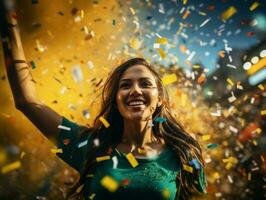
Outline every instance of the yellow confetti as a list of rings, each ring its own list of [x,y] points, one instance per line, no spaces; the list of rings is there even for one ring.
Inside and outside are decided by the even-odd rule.
[[[136,38],[131,38],[129,42],[130,46],[131,47],[136,50],[140,48],[142,43],[141,41]]]
[[[193,168],[187,165],[183,164],[183,169],[188,172],[193,173]]]
[[[258,2],[254,2],[249,8],[250,11],[254,11],[260,4]]]
[[[216,171],[213,175],[213,176],[215,179],[219,179],[220,178],[220,174],[217,172]]]
[[[172,73],[174,74],[170,74],[163,77],[162,80],[163,84],[166,85],[173,83],[177,81],[177,77],[176,74]]]
[[[134,15],[136,14],[135,10],[131,7],[129,8],[133,16]]]
[[[221,160],[225,163],[229,162],[232,163],[237,163],[238,161],[235,157],[231,156],[229,157]]]
[[[138,148],[138,153],[141,154],[145,154],[146,151],[140,148]]]
[[[187,4],[188,0],[183,0],[183,5]]]
[[[251,179],[251,173],[248,173],[248,181],[252,180]]]
[[[20,161],[16,161],[14,162],[9,164],[3,167],[2,166],[1,172],[4,174],[17,169],[21,167],[21,162]]]
[[[168,39],[163,37],[164,38],[157,38],[156,43],[163,44],[167,44],[168,43]]]
[[[63,153],[63,150],[61,149],[51,149],[50,151],[55,154],[58,153]]]
[[[169,190],[170,189],[164,188],[162,192],[162,196],[166,199],[169,199],[171,195],[171,194]]]
[[[110,158],[109,154],[108,156],[104,156],[98,157],[96,159],[97,162],[106,161],[104,160],[109,160]]]
[[[103,124],[107,129],[110,125],[109,123],[105,118],[101,117],[99,119]]]
[[[164,59],[166,56],[166,54],[163,49],[159,48],[158,51],[162,59]]]
[[[210,139],[211,137],[211,135],[203,135],[202,138],[203,141],[206,141]]]
[[[266,110],[262,110],[261,113],[261,115],[266,115]]]
[[[84,185],[85,184],[81,185],[76,189],[76,193],[80,193],[84,186]]]
[[[118,189],[119,185],[112,177],[108,176],[104,176],[101,181],[101,183],[100,181],[101,185],[105,187],[108,191],[113,192],[114,192]]]
[[[260,134],[262,132],[261,128],[256,128],[256,130],[255,130],[257,134]]]
[[[94,174],[87,174],[86,177],[89,178],[93,178],[94,176]]]
[[[20,159],[22,159],[26,154],[23,150],[20,155]]]
[[[97,194],[93,193],[89,196],[89,199],[93,200],[96,195]]]
[[[132,153],[128,153],[126,156],[126,157],[133,168],[134,168],[139,165],[138,161],[137,161]]]
[[[222,13],[221,17],[223,20],[227,20],[233,16],[237,11],[237,10],[234,6],[230,6],[227,10]]]
[[[258,88],[263,91],[265,89],[263,85],[261,83],[260,85],[259,83]]]
[[[234,82],[229,78],[226,79],[226,80],[228,83],[229,84],[232,86],[234,86]]]
[[[258,144],[256,140],[252,140],[253,145],[255,146],[259,145]]]
[[[228,171],[233,165],[233,164],[229,162],[229,164],[228,162],[225,167]]]

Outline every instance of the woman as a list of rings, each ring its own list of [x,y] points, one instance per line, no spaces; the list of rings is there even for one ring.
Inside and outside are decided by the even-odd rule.
[[[204,192],[206,187],[203,169],[203,162],[200,146],[197,141],[185,132],[173,116],[169,107],[169,99],[166,91],[158,74],[153,67],[142,58],[134,58],[127,61],[116,68],[107,79],[103,88],[101,109],[94,122],[94,126],[89,128],[80,126],[61,116],[38,100],[35,93],[35,86],[30,74],[29,68],[25,58],[18,30],[16,18],[13,9],[6,11],[6,21],[2,15],[1,34],[4,50],[6,68],[16,107],[28,117],[41,131],[47,137],[51,136],[57,138],[58,148],[63,151],[57,155],[80,173],[80,178],[69,193],[69,198],[76,199],[183,199],[189,199],[194,192]],[[11,43],[6,42],[7,36]]]

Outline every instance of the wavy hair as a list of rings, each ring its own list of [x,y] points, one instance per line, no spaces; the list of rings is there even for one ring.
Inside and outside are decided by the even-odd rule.
[[[178,195],[176,195],[176,198],[183,199],[189,199],[193,193],[197,192],[198,185],[194,182],[198,180],[199,175],[199,171],[193,169],[193,174],[181,169],[184,163],[187,165],[193,159],[197,159],[203,167],[203,161],[201,148],[198,142],[182,128],[182,127],[171,112],[169,101],[169,97],[166,88],[163,86],[161,78],[154,68],[143,58],[133,58],[123,63],[113,70],[107,79],[103,87],[101,109],[99,113],[96,117],[92,128],[85,131],[100,139],[101,143],[100,147],[95,147],[88,153],[83,171],[80,176],[79,180],[71,189],[68,196],[72,199],[82,199],[83,188],[77,195],[76,190],[83,184],[87,174],[93,174],[93,172],[97,166],[96,157],[96,153],[100,151],[107,151],[109,147],[113,147],[121,141],[123,130],[123,119],[117,108],[116,100],[116,96],[118,89],[120,79],[125,71],[129,68],[135,65],[143,65],[149,69],[153,74],[159,89],[159,94],[163,102],[161,106],[157,107],[152,117],[152,119],[159,117],[165,118],[167,120],[162,123],[155,123],[153,127],[152,127],[154,135],[157,139],[164,139],[165,143],[173,149],[177,157],[180,161],[180,172],[176,179]],[[99,119],[102,116],[112,125],[105,129]]]

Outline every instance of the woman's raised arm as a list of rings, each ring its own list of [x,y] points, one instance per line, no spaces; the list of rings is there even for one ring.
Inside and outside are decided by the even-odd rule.
[[[57,113],[37,99],[35,89],[35,84],[32,77],[30,73],[30,69],[29,65],[26,60],[20,36],[18,24],[15,10],[11,0],[0,0],[0,31],[2,44],[3,48],[6,70],[9,82],[12,92],[16,108],[23,112],[28,119],[47,137],[53,136],[54,138],[59,132],[58,125],[60,125],[62,121],[62,117]]]

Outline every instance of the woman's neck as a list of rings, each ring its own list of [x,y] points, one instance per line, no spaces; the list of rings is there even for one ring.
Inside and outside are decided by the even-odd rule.
[[[154,135],[153,133],[151,124],[152,120],[142,121],[132,121],[124,120],[124,127],[122,139],[122,142],[127,144],[129,145],[133,145],[137,147],[144,147],[154,142],[158,141],[158,140]]]

